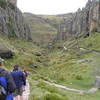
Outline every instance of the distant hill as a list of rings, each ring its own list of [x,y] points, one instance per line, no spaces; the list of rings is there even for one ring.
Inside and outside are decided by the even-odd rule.
[[[23,15],[25,18],[30,27],[32,34],[33,41],[38,42],[44,42],[42,41],[46,42],[50,41],[54,38],[57,33],[57,30],[55,26],[54,28],[54,23],[55,23],[57,22],[53,22],[51,19],[51,21],[47,21],[47,20],[44,16],[36,15],[29,13],[24,13]]]
[[[55,15],[37,15],[40,16],[42,18],[48,23],[52,26],[56,28],[58,31],[58,26],[61,22],[63,18],[62,14],[61,16]]]
[[[40,44],[41,43],[46,43],[50,42],[55,38],[57,38],[57,34],[59,34],[60,26],[65,19],[69,19],[68,20],[73,16],[75,15],[72,13],[65,14],[53,15],[37,15],[29,13],[25,13],[22,15],[26,18],[25,19],[29,25],[32,33],[33,42],[34,40],[35,42]]]

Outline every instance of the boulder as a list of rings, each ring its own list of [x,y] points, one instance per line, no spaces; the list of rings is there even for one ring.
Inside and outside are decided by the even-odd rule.
[[[40,52],[36,52],[35,55],[38,56],[42,56],[42,53]]]
[[[38,65],[34,64],[33,64],[28,65],[32,68],[38,68]]]
[[[6,58],[7,59],[13,58],[14,54],[11,50],[0,50],[0,57],[4,59]]]

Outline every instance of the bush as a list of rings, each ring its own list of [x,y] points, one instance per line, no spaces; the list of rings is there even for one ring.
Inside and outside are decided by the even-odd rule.
[[[77,75],[76,78],[78,80],[83,80],[83,77],[81,75]]]
[[[55,93],[51,93],[53,94],[47,94],[45,95],[43,100],[69,100],[60,95]]]

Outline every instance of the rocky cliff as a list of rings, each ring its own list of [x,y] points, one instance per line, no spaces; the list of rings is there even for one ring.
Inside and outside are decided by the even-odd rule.
[[[31,33],[29,28],[27,24],[26,24],[21,12],[16,6],[17,5],[14,5],[11,3],[5,0],[0,0],[0,34],[6,35],[10,37],[16,37],[20,39],[24,39],[27,40],[31,39]]]
[[[58,28],[58,34],[57,38],[63,40],[65,40],[69,38],[69,36],[79,37],[82,36],[86,37],[87,36],[91,35],[92,32],[100,32],[100,0],[88,0],[87,4],[86,5],[83,9],[77,9],[79,10],[75,13],[71,13],[66,15],[62,15],[64,18],[62,22],[60,24]]]

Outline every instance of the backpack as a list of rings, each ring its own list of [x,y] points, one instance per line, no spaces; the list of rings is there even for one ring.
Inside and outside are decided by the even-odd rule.
[[[22,86],[26,84],[26,80],[24,75],[22,71],[18,70],[14,70],[16,71],[11,72],[11,74],[16,85],[16,87],[17,89],[22,87]]]
[[[0,77],[0,98],[2,98],[2,100],[3,100],[4,97],[5,99],[7,92],[7,83],[5,78],[4,77]]]

